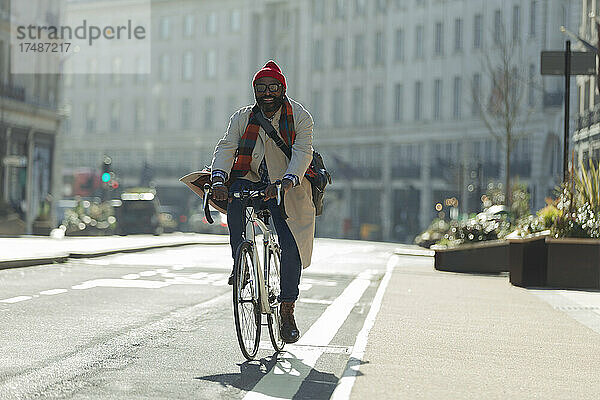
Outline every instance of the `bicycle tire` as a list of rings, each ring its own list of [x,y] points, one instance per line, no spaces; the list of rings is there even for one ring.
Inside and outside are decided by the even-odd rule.
[[[261,329],[260,291],[258,291],[258,299],[254,295],[254,287],[257,283],[253,273],[255,269],[252,263],[253,248],[251,242],[242,242],[236,252],[236,257],[234,267],[233,302],[235,324],[238,341],[241,351],[245,358],[249,360],[253,360],[258,351],[260,341]]]
[[[281,252],[278,246],[275,246],[275,252],[269,249],[267,265],[268,270],[266,284],[267,282],[267,290],[269,294],[269,301],[272,313],[267,315],[268,329],[271,343],[276,352],[282,351],[285,345],[285,343],[281,335],[281,324],[279,311],[280,307],[279,299],[280,285]]]

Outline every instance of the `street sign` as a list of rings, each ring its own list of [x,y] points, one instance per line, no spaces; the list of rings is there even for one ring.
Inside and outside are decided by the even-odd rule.
[[[596,54],[591,52],[571,52],[570,75],[596,75]],[[565,51],[541,51],[541,75],[565,75]]]
[[[2,161],[4,166],[11,167],[26,167],[27,165],[27,156],[10,155],[9,156],[5,156]]]

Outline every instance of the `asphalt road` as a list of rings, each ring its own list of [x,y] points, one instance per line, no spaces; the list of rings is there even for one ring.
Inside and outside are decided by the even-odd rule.
[[[258,361],[246,362],[238,348],[234,327],[230,287],[225,283],[232,265],[228,245],[195,246],[70,261],[66,263],[0,271],[0,344],[0,398],[137,399],[177,398],[214,399],[277,397],[284,398],[329,398],[344,370],[395,246],[384,244],[329,240],[320,240],[316,245],[312,266],[303,272],[296,315],[303,338],[276,359],[264,327]]]

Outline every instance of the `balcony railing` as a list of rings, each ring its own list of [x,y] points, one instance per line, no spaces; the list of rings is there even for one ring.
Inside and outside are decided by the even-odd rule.
[[[25,88],[16,86],[8,85],[0,83],[0,96],[9,98],[20,101],[25,101],[26,96],[25,95]]]

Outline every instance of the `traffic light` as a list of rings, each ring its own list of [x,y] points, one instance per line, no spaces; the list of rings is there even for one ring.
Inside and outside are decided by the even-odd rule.
[[[111,181],[112,177],[112,161],[110,157],[106,156],[104,156],[104,158],[102,166],[102,172],[101,179],[103,183],[108,183]]]

